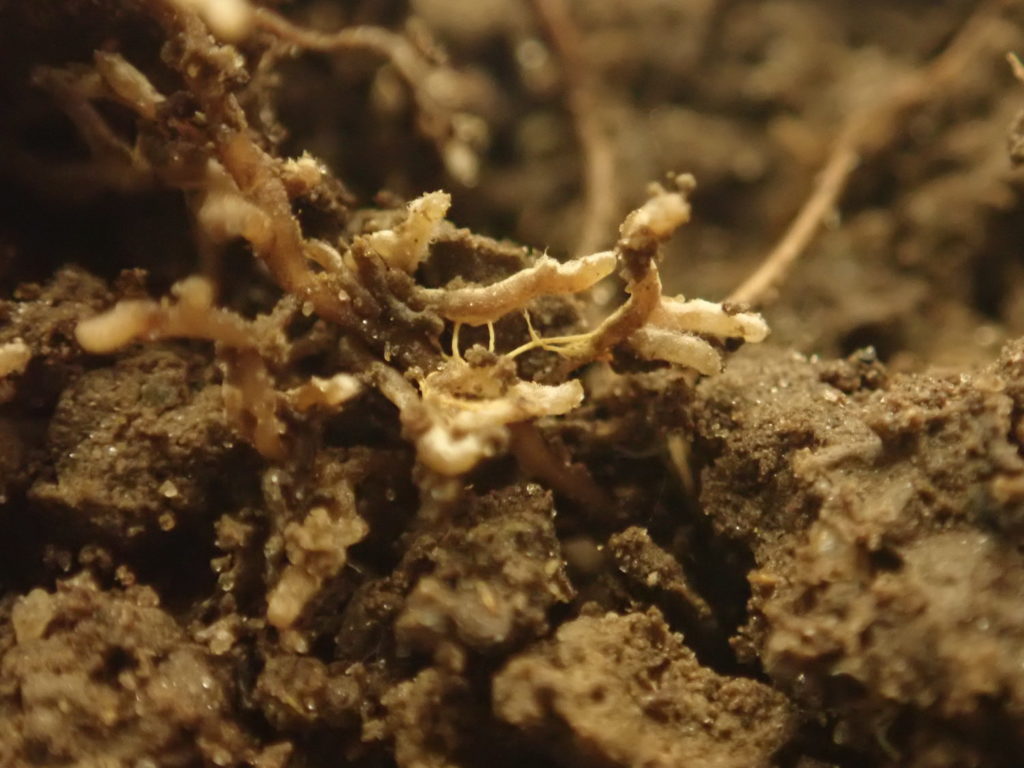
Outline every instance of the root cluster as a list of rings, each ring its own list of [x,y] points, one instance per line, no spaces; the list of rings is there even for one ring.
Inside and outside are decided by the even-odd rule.
[[[712,374],[721,370],[724,340],[762,341],[768,330],[760,316],[711,302],[663,296],[658,270],[660,247],[690,216],[691,176],[679,176],[669,189],[654,185],[649,200],[624,219],[615,248],[561,262],[547,255],[528,259],[520,271],[486,285],[457,277],[444,286],[424,286],[415,277],[446,223],[450,197],[439,190],[414,199],[398,222],[334,242],[306,236],[293,208],[297,199],[326,184],[329,172],[308,154],[296,159],[276,158],[250,126],[233,83],[243,81],[240,59],[231,47],[259,29],[279,42],[329,53],[367,45],[383,53],[406,78],[423,110],[436,110],[418,77],[424,62],[413,63],[406,44],[382,32],[356,29],[330,35],[305,31],[266,10],[254,10],[243,3],[225,4],[177,1],[147,5],[169,34],[181,39],[179,56],[168,59],[188,96],[204,109],[192,118],[188,166],[139,140],[129,147],[104,120],[97,104],[111,99],[134,112],[139,136],[179,129],[167,106],[170,101],[141,70],[117,53],[98,53],[91,67],[40,72],[38,79],[52,90],[94,151],[96,163],[119,166],[119,175],[141,174],[155,183],[178,189],[189,198],[199,244],[214,249],[241,239],[291,301],[337,329],[363,363],[362,370],[338,371],[327,381],[316,379],[285,392],[279,391],[268,361],[285,342],[270,331],[266,318],[248,321],[214,304],[215,287],[204,277],[191,277],[174,287],[173,298],[156,301],[129,299],[78,325],[77,340],[89,352],[106,355],[134,342],[185,337],[213,342],[225,366],[225,403],[241,431],[266,458],[280,461],[288,452],[282,409],[339,408],[359,391],[356,373],[398,406],[406,431],[424,468],[454,478],[508,449],[509,425],[566,414],[584,401],[584,388],[571,373],[590,362],[610,360],[617,352]],[[593,328],[569,335],[542,337],[529,322],[530,305],[545,298],[584,293],[618,269],[625,281],[626,301]],[[528,340],[510,350],[494,348],[494,325],[513,313],[527,316]],[[513,360],[534,349],[562,358],[544,382],[522,378]],[[490,327],[491,349],[464,358],[457,347],[461,325]],[[450,330],[454,342],[451,356],[443,352],[442,336]]]

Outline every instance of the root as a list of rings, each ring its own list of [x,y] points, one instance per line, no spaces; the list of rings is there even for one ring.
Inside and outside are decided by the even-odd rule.
[[[271,155],[248,125],[233,84],[244,82],[244,62],[230,46],[218,46],[207,30],[227,40],[259,28],[288,43],[319,51],[363,50],[383,57],[407,80],[429,132],[447,149],[459,141],[426,81],[436,67],[401,36],[375,27],[353,27],[328,35],[299,28],[273,12],[236,2],[219,5],[211,0],[165,0],[152,6],[157,19],[179,42],[167,60],[205,117],[189,126],[189,163],[179,167],[157,153],[120,143],[91,101],[112,98],[136,113],[140,134],[170,130],[165,98],[142,73],[117,54],[97,54],[92,68],[47,71],[44,78],[100,155],[104,153],[189,196],[201,244],[217,245],[241,237],[295,306],[339,328],[345,336],[342,354],[354,358],[360,379],[341,373],[280,392],[266,361],[279,358],[287,343],[282,333],[214,307],[212,283],[193,277],[174,287],[172,300],[122,301],[106,313],[80,323],[76,334],[83,349],[98,354],[112,353],[135,341],[190,337],[213,342],[225,369],[224,400],[230,419],[263,456],[278,462],[288,457],[281,410],[336,409],[367,385],[375,387],[398,408],[404,437],[415,445],[419,464],[438,478],[458,478],[485,459],[508,451],[515,431],[518,446],[536,444],[524,426],[538,419],[563,415],[580,405],[585,391],[569,374],[589,362],[608,358],[615,347],[630,347],[636,355],[712,373],[721,368],[721,355],[711,341],[728,337],[759,342],[768,331],[761,318],[714,304],[664,298],[658,268],[661,246],[689,219],[693,177],[677,176],[674,190],[653,186],[648,200],[624,219],[615,248],[561,263],[545,256],[510,277],[492,284],[427,288],[414,280],[444,222],[451,198],[441,190],[413,199],[401,224],[356,236],[346,252],[305,235],[293,209],[293,199],[323,185],[328,172],[309,156],[287,161]],[[536,334],[526,313],[530,341],[506,354],[495,352],[494,322],[542,297],[581,293],[619,267],[629,299],[589,332],[544,339]],[[534,0],[567,60],[570,96],[590,153],[594,149],[591,84],[581,85],[574,35],[561,0]],[[538,347],[565,358],[551,385],[519,379],[513,359]],[[548,464],[548,479],[580,502],[608,504],[585,474]],[[464,358],[458,341],[462,324],[488,327],[488,352],[476,348]],[[614,203],[600,202],[590,176],[588,227],[597,238]],[[445,357],[438,347],[445,320],[453,324],[451,357]]]
[[[82,349],[94,354],[109,354],[137,340],[148,341],[170,338],[185,338],[202,339],[220,343],[232,348],[251,349],[257,346],[256,336],[237,315],[213,306],[213,287],[205,278],[191,277],[172,287],[172,294],[178,301],[129,300],[120,302],[107,312],[79,323],[76,329],[76,337]]]
[[[550,40],[554,50],[562,64],[567,101],[581,149],[584,184],[584,210],[575,252],[579,254],[591,253],[601,246],[610,235],[617,215],[618,201],[616,197],[615,162],[613,147],[598,115],[597,84],[583,56],[581,40],[564,0],[530,0],[534,13]]]
[[[770,295],[785,279],[795,263],[805,251],[828,215],[835,207],[851,174],[864,156],[878,153],[891,143],[904,123],[905,114],[945,91],[972,58],[982,50],[988,37],[989,27],[1004,4],[1000,2],[988,2],[981,5],[967,21],[946,49],[921,70],[910,75],[899,82],[877,102],[853,114],[842,130],[827,159],[812,192],[782,237],[752,274],[729,295],[727,302],[755,306],[770,301]]]
[[[202,339],[216,343],[222,348],[221,358],[225,361],[224,401],[229,418],[238,425],[240,433],[264,456],[273,460],[282,460],[286,454],[283,438],[284,426],[277,416],[278,396],[267,368],[257,349],[259,340],[253,328],[236,315],[213,306],[213,287],[205,278],[192,277],[174,286],[171,293],[178,301],[129,300],[120,302],[107,312],[78,323],[76,337],[82,349],[94,354],[110,354],[135,341],[151,341],[176,338]]]
[[[847,132],[833,150],[811,194],[781,239],[765,258],[760,267],[729,295],[727,301],[752,306],[765,303],[769,293],[783,281],[794,264],[807,248],[826,217],[834,208],[850,174],[859,162],[858,137]]]
[[[266,459],[279,462],[285,459],[288,453],[284,440],[285,426],[278,416],[278,394],[275,390],[273,380],[264,362],[254,349],[239,349],[222,355],[225,365],[225,376],[223,388],[223,398],[228,417],[238,428],[243,437]]]
[[[351,399],[361,392],[362,386],[356,378],[350,374],[340,373],[326,379],[314,376],[306,383],[285,393],[285,395],[293,407],[301,413],[310,410],[316,407],[321,407],[332,410]]]
[[[670,238],[678,228],[689,221],[691,210],[687,197],[695,185],[693,177],[684,175],[675,179],[679,191],[667,191],[659,185],[652,186],[650,199],[643,205],[629,214],[621,225],[615,252],[623,268],[629,298],[594,330],[578,341],[571,341],[561,352],[567,359],[563,370],[567,373],[590,361],[604,357],[614,346],[624,341],[643,326],[660,301],[662,293],[658,264],[660,246]]]
[[[19,375],[25,371],[32,357],[32,352],[28,345],[21,339],[17,339],[0,345],[0,404],[8,402],[15,397],[16,392],[15,383],[8,378]]]
[[[0,345],[0,381],[11,375],[21,374],[26,369],[32,357],[31,349],[20,338]]]
[[[454,72],[428,59],[403,36],[379,27],[365,26],[351,27],[331,33],[324,33],[299,27],[268,8],[259,8],[254,11],[254,24],[284,41],[308,50],[324,52],[367,52],[386,59],[406,84],[416,104],[418,125],[422,133],[434,143],[450,175],[464,185],[474,186],[478,173],[478,159],[474,147],[482,130],[480,122],[469,115],[450,112],[438,98],[430,80],[443,70],[448,78],[458,77]]]
[[[214,35],[226,42],[235,43],[244,40],[251,32],[254,27],[254,16],[255,10],[248,0],[170,0],[180,8],[198,13]]]
[[[280,630],[287,630],[294,625],[309,602],[320,590],[326,581],[335,576],[347,562],[347,549],[364,538],[369,531],[367,524],[356,512],[355,495],[351,487],[344,487],[335,510],[322,506],[314,507],[302,522],[289,524],[284,531],[285,550],[289,563],[277,583],[268,593],[267,606],[267,620],[270,625]],[[288,637],[294,646],[299,637]]]
[[[272,158],[259,147],[248,133],[239,131],[223,141],[218,148],[220,159],[245,199],[259,209],[266,218],[261,226],[250,231],[250,242],[257,257],[265,263],[282,289],[311,304],[318,316],[347,327],[356,323],[346,296],[323,275],[317,275],[310,267],[306,244],[299,224],[291,210],[290,199]],[[320,246],[313,246],[310,250],[322,253]]]
[[[444,192],[438,191],[425,194],[409,203],[407,219],[392,229],[382,230],[357,238],[383,258],[390,267],[412,274],[426,257],[430,243],[437,237],[439,226],[444,219],[451,204],[451,196]]]
[[[452,360],[441,370],[432,374],[421,382],[422,402],[431,425],[417,437],[417,456],[423,464],[440,475],[455,476],[464,474],[484,459],[503,453],[509,445],[509,425],[530,421],[543,416],[558,416],[573,410],[583,401],[583,386],[575,380],[551,386],[514,379],[493,366],[475,368],[464,362]]]
[[[446,319],[475,326],[491,323],[510,313],[523,308],[532,300],[541,296],[579,293],[591,287],[614,270],[616,263],[615,253],[608,251],[572,260],[563,264],[548,256],[542,257],[536,264],[492,285],[452,289],[438,289],[418,288],[415,293],[417,299]]]
[[[510,426],[510,450],[525,475],[541,481],[558,493],[570,499],[589,512],[601,513],[612,508],[612,499],[594,480],[587,468],[581,464],[569,462],[555,454],[534,423],[521,422]]]
[[[173,287],[171,292],[177,301],[125,300],[104,313],[78,323],[75,336],[83,349],[94,354],[110,354],[133,342],[180,338],[199,339],[214,342],[225,368],[224,403],[230,420],[236,424],[241,434],[266,458],[279,462],[286,457],[285,427],[278,414],[284,403],[301,412],[317,407],[334,410],[359,392],[361,388],[353,377],[341,373],[328,379],[314,378],[309,382],[286,393],[279,393],[259,349],[265,342],[258,323],[248,323],[233,313],[213,306],[213,287],[205,278],[191,277]]]

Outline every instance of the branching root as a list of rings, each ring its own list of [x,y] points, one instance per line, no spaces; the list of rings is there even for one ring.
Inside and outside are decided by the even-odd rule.
[[[428,376],[421,384],[423,402],[430,425],[417,439],[418,457],[426,466],[442,475],[451,476],[464,474],[485,458],[505,452],[509,441],[508,425],[533,420],[543,416],[557,416],[569,412],[582,402],[584,394],[580,381],[572,380],[555,386],[518,380],[507,366],[491,365],[476,367],[462,361],[451,360],[443,369]]]

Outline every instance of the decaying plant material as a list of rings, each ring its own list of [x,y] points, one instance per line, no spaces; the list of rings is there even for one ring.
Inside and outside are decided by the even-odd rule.
[[[1003,97],[1006,49],[1024,46],[1016,2],[949,3],[919,13],[871,0],[856,21],[842,2],[499,0],[352,0],[47,0],[0,3],[0,94],[12,117],[0,122],[0,176],[19,206],[0,220],[0,766],[251,766],[255,768],[552,766],[1010,766],[1024,744],[1021,647],[1024,358],[1018,341],[995,353],[1004,334],[1024,332],[1016,180],[1005,162],[1005,128],[1019,107]],[[938,347],[985,363],[936,374],[919,363]],[[1018,117],[1009,137],[1012,161],[1020,143]]]

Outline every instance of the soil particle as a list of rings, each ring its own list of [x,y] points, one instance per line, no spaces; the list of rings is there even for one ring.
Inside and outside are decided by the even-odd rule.
[[[494,704],[496,715],[540,741],[563,763],[570,765],[625,765],[655,768],[697,763],[709,766],[762,766],[771,764],[772,753],[784,743],[789,732],[790,708],[784,697],[758,682],[740,678],[725,678],[701,666],[679,636],[671,632],[657,610],[646,613],[581,617],[561,625],[553,639],[512,660],[494,679]]]
[[[186,765],[200,761],[222,765],[240,765],[250,749],[250,740],[231,716],[232,684],[226,670],[219,667],[200,646],[192,644],[172,617],[162,610],[154,591],[144,587],[118,591],[103,591],[85,575],[60,583],[54,592],[35,590],[21,597],[10,612],[16,638],[0,664],[0,763],[7,765]]]
[[[74,330],[78,321],[107,305],[110,300],[110,292],[102,281],[77,268],[62,268],[46,285],[24,284],[11,299],[0,301],[0,345],[23,342],[31,356],[23,372],[0,380],[0,468],[0,498],[23,492],[48,459],[45,447],[45,430],[40,428],[39,417],[48,417],[67,383],[81,373],[87,364],[84,354],[74,339]]]
[[[213,367],[203,356],[149,348],[123,359],[112,366],[85,373],[63,392],[49,427],[48,445],[54,474],[38,478],[29,492],[35,501],[79,512],[80,522],[93,524],[118,537],[132,537],[154,527],[175,527],[177,514],[194,515],[204,512],[213,482],[223,475],[226,458],[235,446],[235,437],[226,422],[220,387]]]
[[[301,731],[313,725],[350,729],[358,724],[360,704],[364,694],[364,676],[358,666],[340,670],[309,656],[283,655],[269,658],[257,682],[255,700],[263,714],[274,727],[283,731]]]
[[[702,499],[718,530],[747,541],[755,553],[749,621],[738,648],[759,657],[768,675],[804,702],[839,716],[838,740],[911,765],[989,765],[1019,740],[1022,615],[1017,608],[1024,588],[1024,563],[1019,554],[1020,504],[1015,488],[1024,466],[1012,436],[1014,404],[1007,392],[1019,367],[1019,346],[1006,351],[1002,363],[970,376],[900,375],[879,381],[860,360],[846,362],[847,371],[774,353],[740,359],[722,378],[705,382],[699,390],[705,413],[699,428],[714,446],[702,476]],[[961,744],[972,727],[989,728],[991,746]],[[850,390],[857,378],[869,386]],[[842,393],[822,380],[844,385]]]
[[[608,549],[617,567],[632,584],[655,593],[664,593],[695,618],[706,621],[711,618],[712,612],[704,598],[694,589],[685,573],[679,560],[653,542],[648,531],[638,527],[631,527],[611,537],[608,543]]]
[[[568,602],[574,594],[565,573],[553,524],[554,511],[551,494],[531,483],[482,496],[466,510],[469,514],[431,542],[428,547],[418,543],[417,548],[428,561],[428,572],[416,581],[395,624],[397,641],[409,648],[437,651],[446,640],[476,651],[494,653],[542,635],[548,628],[547,613],[554,605]]]

